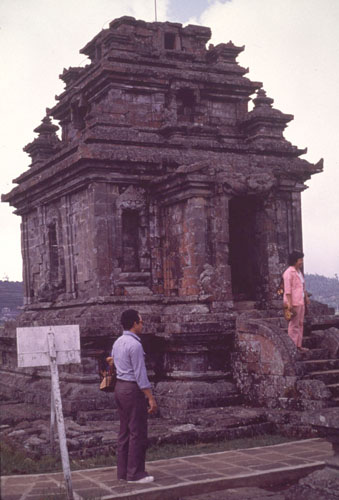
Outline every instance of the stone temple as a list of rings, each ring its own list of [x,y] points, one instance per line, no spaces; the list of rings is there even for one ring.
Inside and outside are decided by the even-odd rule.
[[[127,16],[114,20],[79,52],[89,57],[88,66],[65,69],[61,76],[66,88],[35,130],[37,137],[23,149],[31,156],[31,167],[13,182],[18,185],[1,199],[15,207],[21,219],[25,306],[16,324],[8,324],[1,338],[2,391],[29,401],[46,401],[51,393],[45,370],[16,369],[15,326],[78,324],[81,332],[82,365],[64,368],[61,377],[64,383],[65,409],[69,414],[108,406],[107,400],[98,390],[97,361],[121,332],[119,321],[122,310],[131,307],[138,309],[144,317],[148,368],[163,415],[183,415],[188,408],[214,407],[245,400],[276,407],[317,408],[338,395],[327,388],[334,383],[304,377],[293,343],[282,330],[281,303],[275,294],[290,251],[302,248],[301,194],[311,176],[322,171],[322,160],[315,165],[300,157],[307,151],[296,148],[282,134],[293,116],[277,110],[259,82],[250,81],[235,59],[244,48],[229,42],[205,47],[212,34],[208,27],[155,22],[150,24]],[[333,358],[338,354],[338,331],[325,306],[308,330],[322,332],[329,328],[333,335],[318,337]]]

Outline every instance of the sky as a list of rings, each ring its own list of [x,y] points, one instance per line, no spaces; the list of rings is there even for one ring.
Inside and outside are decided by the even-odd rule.
[[[250,70],[247,76],[252,80],[262,82],[268,96],[274,99],[274,107],[294,116],[285,132],[285,138],[300,148],[308,148],[307,154],[301,157],[313,163],[324,157],[324,172],[313,176],[307,183],[309,187],[302,195],[305,272],[333,277],[339,270],[339,167],[338,163],[339,123],[339,0],[157,0],[157,20],[209,26],[213,32],[210,42],[215,44],[232,40],[235,45],[246,47],[238,59],[240,65]],[[34,130],[40,123],[47,109],[56,104],[55,97],[63,91],[64,85],[59,76],[68,66],[84,66],[89,61],[78,51],[115,18],[127,15],[148,21],[155,21],[155,0],[0,0],[0,61],[2,72],[0,83],[0,193],[7,193],[16,185],[11,182],[28,168],[31,159],[21,149],[35,138]],[[13,214],[14,209],[7,204],[0,203],[0,279],[22,280],[22,264],[20,244],[20,217]]]

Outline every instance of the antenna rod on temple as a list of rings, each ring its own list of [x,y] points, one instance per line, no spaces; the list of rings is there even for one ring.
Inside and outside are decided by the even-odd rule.
[[[157,22],[157,5],[156,0],[154,0],[155,14],[155,22]]]

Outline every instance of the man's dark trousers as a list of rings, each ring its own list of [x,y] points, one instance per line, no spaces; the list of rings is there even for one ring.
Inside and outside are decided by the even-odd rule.
[[[130,382],[117,380],[115,388],[115,398],[118,409],[120,421],[120,428],[118,442],[117,475],[118,479],[138,480],[146,476],[145,467],[145,460],[147,445],[147,402],[144,394],[139,388],[136,382]]]

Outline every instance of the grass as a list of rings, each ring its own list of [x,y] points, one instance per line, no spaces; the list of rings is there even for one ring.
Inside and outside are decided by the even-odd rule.
[[[236,439],[231,441],[225,439],[217,442],[181,444],[167,444],[150,447],[147,452],[147,462],[151,461],[193,455],[199,455],[203,453],[214,453],[222,451],[233,450],[244,448],[254,448],[258,446],[269,446],[274,444],[285,443],[292,440],[291,439],[278,435],[266,434],[249,438]],[[49,455],[45,455],[37,459],[32,459],[24,449],[20,449],[10,441],[6,440],[1,445],[0,450],[1,472],[3,476],[19,474],[42,474],[48,472],[60,472],[63,468],[59,457]],[[86,469],[91,469],[99,467],[112,467],[116,465],[116,455],[110,455],[108,456],[102,455],[82,459],[78,458],[70,459],[70,465],[72,470]]]
[[[292,441],[292,439],[279,435],[270,435],[266,434],[249,438],[242,438],[231,440],[224,439],[216,442],[203,442],[184,444],[169,444],[158,446],[150,447],[147,452],[147,461],[151,461],[184,456],[196,455],[208,453],[213,453],[231,450],[268,446]]]
[[[18,449],[17,445],[8,440],[1,443],[0,450],[1,475],[36,474],[51,472],[58,472],[62,471],[62,465],[60,456],[44,455],[39,458],[33,458],[23,449]],[[71,470],[87,469],[99,467],[108,467],[116,465],[116,455],[107,456],[101,455],[99,456],[82,459],[74,459],[70,458],[70,462]]]
[[[261,435],[256,437],[231,440],[221,440],[217,442],[213,442],[189,444],[166,444],[159,446],[153,446],[148,449],[147,454],[147,461],[152,461],[192,455],[196,455],[238,449],[249,448],[273,445],[291,441],[291,439],[278,435]],[[32,474],[37,474],[49,472],[60,472],[62,469],[60,458],[48,455],[43,456],[38,459],[32,459],[24,449],[20,449],[7,439],[6,441],[2,442],[0,450],[1,470],[1,475]],[[87,469],[101,467],[111,467],[116,465],[116,455],[107,456],[102,455],[83,459],[70,459],[71,470]]]

